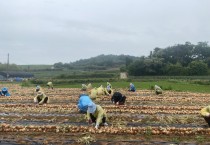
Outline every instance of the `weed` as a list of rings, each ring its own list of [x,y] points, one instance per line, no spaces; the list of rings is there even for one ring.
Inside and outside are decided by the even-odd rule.
[[[196,136],[195,138],[198,143],[203,143],[205,140],[206,139],[202,136]]]
[[[181,141],[179,137],[175,137],[170,140],[176,144],[179,144]]]
[[[31,85],[32,84],[28,81],[23,81],[22,83],[21,81],[21,86],[24,87],[30,87]]]
[[[150,140],[152,135],[152,128],[149,126],[146,128],[145,135],[146,140]]]
[[[95,142],[95,137],[91,136],[92,135],[89,135],[82,137],[76,141],[79,143],[86,144],[86,145],[90,145],[92,143],[90,142]]]

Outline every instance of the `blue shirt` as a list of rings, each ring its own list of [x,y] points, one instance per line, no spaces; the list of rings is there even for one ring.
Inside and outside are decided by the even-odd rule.
[[[0,95],[3,96],[10,96],[10,92],[9,94],[8,91],[4,92],[5,91],[0,91]]]
[[[134,85],[132,85],[134,84],[130,85],[130,91],[135,91],[136,90]]]

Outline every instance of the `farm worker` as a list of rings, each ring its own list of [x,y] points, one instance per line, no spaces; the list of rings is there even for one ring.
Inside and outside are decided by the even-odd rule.
[[[97,88],[93,88],[92,90],[91,88],[90,94],[90,98],[94,100],[98,98],[97,92]]]
[[[95,128],[98,129],[101,124],[105,126],[109,125],[106,123],[107,117],[105,110],[103,110],[103,109],[100,105],[96,105],[96,104],[92,102],[88,104],[87,117],[87,118],[89,122],[89,124],[95,123]]]
[[[105,95],[109,95],[113,93],[113,91],[110,87],[106,88],[105,89],[102,85],[98,88],[97,89],[97,94],[98,96]]]
[[[104,89],[105,94],[108,95],[112,95],[113,93],[113,91],[108,85],[107,88]]]
[[[104,91],[105,91],[105,94],[108,95],[112,95],[113,94],[112,85],[108,82],[107,81],[107,86]]]
[[[107,83],[107,88],[110,87],[108,88],[112,89],[112,85],[108,82]]]
[[[40,86],[37,86],[36,89],[37,95],[34,99],[34,102],[40,104],[40,105],[45,103],[49,103],[49,98],[45,95]]]
[[[135,92],[136,90],[136,89],[133,83],[130,83],[130,84],[128,92],[129,91]]]
[[[84,91],[92,89],[92,84],[90,82],[88,85],[84,84],[82,84],[82,89],[80,90]]]
[[[202,116],[208,124],[210,128],[210,105],[206,107],[205,106],[202,110],[201,108],[201,114]]]
[[[90,82],[87,86],[88,91],[89,90],[92,89],[92,84]]]
[[[3,96],[10,96],[10,93],[8,92],[8,88],[5,87],[4,86],[0,92],[0,95]]]
[[[52,82],[48,82],[47,85],[49,90],[50,88],[53,89],[53,83]]]
[[[154,89],[155,87],[155,92],[158,96],[158,94],[162,94],[162,90],[159,86],[155,85]]]
[[[80,95],[79,96],[79,100],[77,105],[79,109],[80,112],[83,113],[87,113],[88,104],[92,102],[92,101],[88,95],[86,94],[82,94]]]
[[[105,95],[105,90],[102,85],[101,86],[97,88],[97,95]]]
[[[82,84],[82,88],[81,89],[82,91],[86,91],[87,90],[87,86],[84,84]]]
[[[117,105],[124,105],[126,100],[126,96],[121,94],[120,92],[115,92],[112,97],[111,99],[112,103],[116,104]]]

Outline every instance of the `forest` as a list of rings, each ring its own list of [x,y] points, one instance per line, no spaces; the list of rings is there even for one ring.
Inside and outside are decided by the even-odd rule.
[[[184,76],[189,75],[189,76],[194,75],[209,75],[208,71],[210,66],[210,47],[209,47],[207,42],[200,42],[196,45],[191,44],[190,42],[186,42],[185,44],[180,44],[168,47],[163,49],[164,48],[156,48],[151,52],[149,56],[146,57],[142,56],[139,60],[132,62],[128,65],[126,67],[130,75],[138,76],[145,75],[180,75]]]

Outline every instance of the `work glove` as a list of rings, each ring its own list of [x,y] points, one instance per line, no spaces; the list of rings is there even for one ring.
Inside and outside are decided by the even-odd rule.
[[[99,125],[96,124],[95,127],[95,129],[98,129]]]

